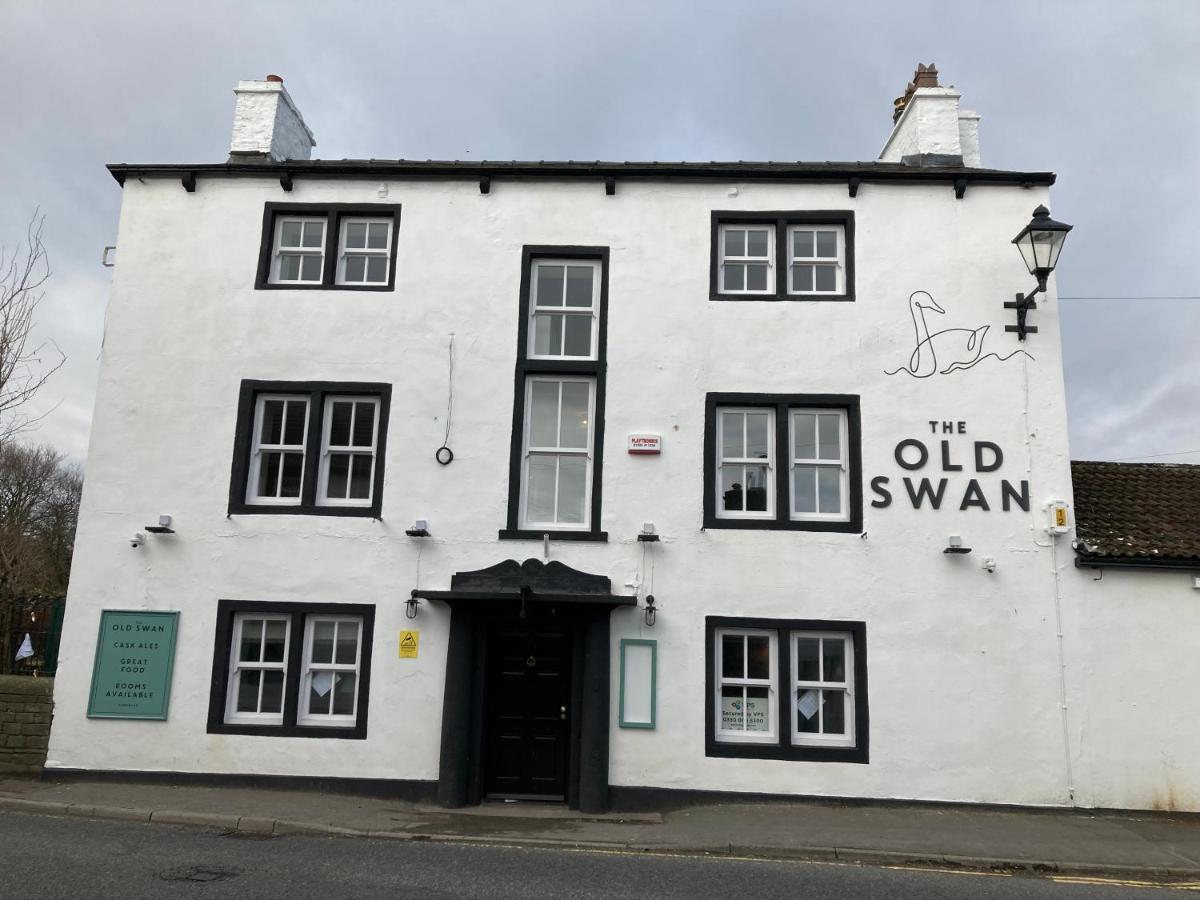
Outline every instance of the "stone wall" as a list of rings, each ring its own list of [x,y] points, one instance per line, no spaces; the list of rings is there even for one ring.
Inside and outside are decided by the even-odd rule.
[[[0,776],[39,774],[45,762],[52,717],[54,679],[22,676],[0,676]]]

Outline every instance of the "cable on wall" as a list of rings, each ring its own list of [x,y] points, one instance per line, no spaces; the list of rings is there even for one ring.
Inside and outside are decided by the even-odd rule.
[[[448,349],[448,392],[445,427],[443,442],[435,453],[435,458],[438,463],[444,466],[450,464],[454,458],[454,454],[448,445],[451,431],[454,393],[453,389],[454,367],[454,349],[455,335],[452,331],[449,336]]]

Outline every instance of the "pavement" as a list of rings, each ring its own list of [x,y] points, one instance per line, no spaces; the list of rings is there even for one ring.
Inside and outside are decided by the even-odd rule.
[[[0,811],[193,826],[249,835],[320,835],[524,847],[557,847],[639,853],[837,861],[873,865],[905,865],[1007,872],[1079,874],[1156,878],[1200,883],[1200,817],[1193,814],[1096,812],[931,804],[877,804],[804,801],[760,803],[713,803],[660,812],[589,815],[550,804],[499,802],[458,811],[389,799],[320,792],[83,780],[0,780]]]

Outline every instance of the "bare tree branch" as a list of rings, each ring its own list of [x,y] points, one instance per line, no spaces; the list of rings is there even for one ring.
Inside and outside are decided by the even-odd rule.
[[[65,362],[66,357],[52,339],[33,346],[31,342],[35,311],[44,297],[43,287],[49,278],[51,271],[42,238],[45,217],[36,210],[27,228],[24,245],[19,245],[10,252],[0,247],[0,445],[33,426],[44,416],[33,416],[24,408],[49,379]]]

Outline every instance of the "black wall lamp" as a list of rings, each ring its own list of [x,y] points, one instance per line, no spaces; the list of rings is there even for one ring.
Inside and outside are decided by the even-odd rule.
[[[656,612],[655,599],[652,594],[648,594],[645,599],[645,606],[644,610],[645,624],[648,626],[654,626],[656,619]]]
[[[1026,295],[1018,293],[1015,300],[1004,302],[1004,308],[1017,310],[1017,324],[1006,326],[1004,331],[1017,334],[1020,341],[1025,341],[1027,333],[1037,333],[1037,326],[1026,325],[1026,314],[1031,309],[1036,309],[1035,295],[1046,290],[1047,278],[1055,269],[1065,238],[1073,226],[1053,220],[1045,206],[1039,205],[1034,211],[1032,220],[1013,240],[1025,263],[1030,274],[1037,278],[1037,286]]]
[[[406,602],[406,617],[412,619],[416,617],[418,604],[419,603],[417,595],[418,591],[413,589],[409,598]]]

